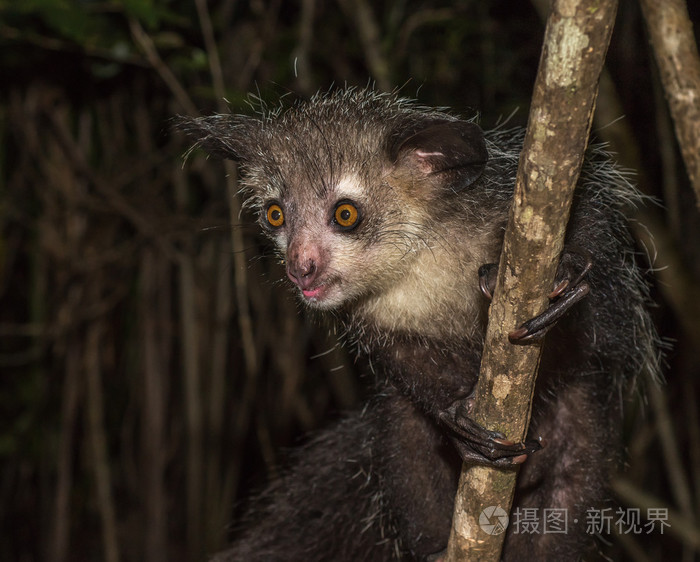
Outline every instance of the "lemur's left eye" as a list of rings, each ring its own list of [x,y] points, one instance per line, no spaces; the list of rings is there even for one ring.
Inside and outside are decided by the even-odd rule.
[[[343,229],[347,229],[348,230],[354,228],[358,224],[360,216],[359,210],[353,203],[346,201],[341,201],[336,207],[334,213],[334,222]]]

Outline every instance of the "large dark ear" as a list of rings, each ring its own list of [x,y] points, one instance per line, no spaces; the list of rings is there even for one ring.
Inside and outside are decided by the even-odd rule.
[[[219,114],[211,116],[195,118],[183,116],[178,116],[173,119],[175,129],[183,132],[189,137],[196,142],[195,146],[200,147],[210,154],[222,158],[243,161],[248,159],[257,144],[257,139],[262,128],[262,123],[256,119],[241,115]]]
[[[410,166],[427,175],[439,175],[445,186],[455,191],[461,190],[475,182],[484,171],[488,158],[483,131],[476,123],[461,121],[430,121],[418,129],[412,128],[398,135],[390,151],[390,157],[397,166]]]

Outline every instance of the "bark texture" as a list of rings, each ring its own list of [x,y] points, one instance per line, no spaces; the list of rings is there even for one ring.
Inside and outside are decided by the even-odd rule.
[[[617,6],[617,1],[557,0],[548,19],[523,151],[521,155],[513,202],[501,257],[497,286],[491,307],[479,379],[475,392],[474,419],[489,429],[500,431],[512,440],[523,440],[527,431],[541,345],[515,346],[509,342],[508,333],[545,309],[563,245],[564,235],[574,190],[581,167],[590,129],[600,74],[608,47]],[[465,466],[460,481],[446,560],[498,560],[505,533],[489,534],[480,527],[480,514],[493,505],[509,512],[518,471]],[[493,519],[487,522],[482,515],[481,523],[497,523]]]
[[[700,207],[700,58],[686,4],[683,0],[640,0],[665,93],[673,120],[677,137],[689,177],[696,195],[696,201]]]

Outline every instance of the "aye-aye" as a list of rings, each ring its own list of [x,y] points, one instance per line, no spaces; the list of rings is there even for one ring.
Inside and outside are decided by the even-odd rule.
[[[647,291],[636,266],[623,208],[639,197],[600,150],[590,150],[577,189],[549,312],[519,332],[523,339],[548,331],[532,411],[528,442],[512,443],[470,421],[470,395],[477,379],[487,317],[523,136],[520,130],[483,131],[475,124],[388,94],[352,89],[313,97],[310,101],[260,116],[220,115],[195,119],[181,118],[178,125],[209,153],[240,162],[243,187],[265,233],[274,241],[296,292],[308,307],[331,313],[342,327],[346,344],[367,357],[379,375],[378,391],[365,407],[323,431],[296,452],[282,476],[252,502],[243,532],[235,544],[215,560],[364,561],[436,559],[446,546],[461,461],[507,466],[522,462],[514,508],[534,508],[541,521],[546,507],[567,511],[567,533],[518,533],[508,530],[503,555],[506,560],[570,560],[586,552],[595,542],[586,528],[586,510],[606,504],[608,477],[619,461],[622,386],[638,373],[652,374],[656,363],[654,332],[646,309]]]

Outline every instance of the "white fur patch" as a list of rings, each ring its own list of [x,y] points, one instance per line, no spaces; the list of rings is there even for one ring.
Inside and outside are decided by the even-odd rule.
[[[366,196],[367,190],[357,175],[353,174],[347,174],[340,179],[335,187],[335,191],[339,198],[346,198],[356,200],[364,198]]]
[[[476,328],[480,313],[477,270],[479,262],[471,255],[461,262],[444,248],[435,247],[431,249],[423,249],[415,258],[408,269],[387,289],[366,303],[366,314],[379,326],[385,329],[415,332],[434,337],[472,336],[468,332]]]

